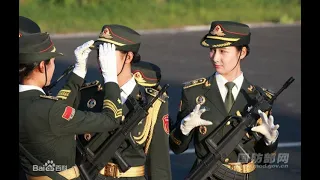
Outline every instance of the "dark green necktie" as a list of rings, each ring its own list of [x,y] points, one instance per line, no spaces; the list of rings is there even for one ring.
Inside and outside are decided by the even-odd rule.
[[[235,85],[236,84],[232,82],[228,82],[224,85],[226,86],[228,90],[225,100],[225,107],[228,113],[229,113],[234,102],[234,98],[232,93],[232,89]]]

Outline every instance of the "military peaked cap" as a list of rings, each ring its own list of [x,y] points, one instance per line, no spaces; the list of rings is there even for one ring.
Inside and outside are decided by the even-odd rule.
[[[32,20],[28,18],[23,16],[19,16],[19,37],[21,37],[21,36],[30,34],[35,33],[40,33],[41,31],[41,30],[38,24],[33,21]]]
[[[228,21],[213,21],[210,28],[209,32],[202,38],[200,43],[202,47],[213,48],[218,48],[230,46],[235,46],[248,45],[250,42],[250,38],[251,34],[250,29],[248,25],[236,22]]]
[[[28,36],[23,36],[19,38],[19,64],[25,64],[42,61],[44,60],[48,60],[55,57],[63,55],[64,54],[56,52],[56,49],[53,43],[50,38],[49,34],[47,33],[37,33],[33,34],[29,34]]]
[[[144,61],[139,61],[141,62],[135,63],[131,66],[133,75],[136,81],[141,85],[147,87],[152,87],[158,85],[161,79],[161,68],[156,65],[152,63]]]
[[[105,25],[103,26],[98,38],[95,42],[92,48],[94,49],[98,48],[99,44],[101,44],[105,42],[114,44],[115,45],[117,50],[126,51],[131,51],[136,53],[139,51],[140,45],[140,34],[132,29],[122,25],[113,24],[109,25]]]
[[[138,53],[140,46],[141,41],[140,40],[140,34],[134,30],[128,27],[121,25],[116,24],[113,24],[109,25],[105,25],[103,26],[98,38],[90,48],[93,49],[98,49],[100,44],[105,43],[111,43],[115,45],[117,50],[128,52],[130,51],[136,54],[132,62],[139,62],[140,60],[140,56]]]

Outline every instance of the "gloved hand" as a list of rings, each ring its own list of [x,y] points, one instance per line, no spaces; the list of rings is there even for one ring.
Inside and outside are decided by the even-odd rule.
[[[117,78],[117,69],[116,54],[115,45],[110,43],[104,43],[99,45],[99,60],[101,72],[104,78],[104,82],[106,83],[109,82],[113,82],[118,83]]]
[[[274,119],[272,115],[270,115],[268,119],[267,115],[260,110],[258,110],[258,112],[262,120],[262,124],[251,128],[251,130],[262,134],[265,138],[266,144],[269,145],[275,142],[278,137],[279,132],[278,131],[279,125],[274,125]]]
[[[187,136],[193,128],[203,125],[212,125],[212,122],[205,120],[201,118],[200,118],[202,113],[203,113],[207,110],[205,109],[200,109],[201,104],[198,104],[189,115],[184,118],[181,122],[180,128],[183,134]]]
[[[89,54],[91,51],[90,46],[93,45],[94,41],[92,40],[91,40],[76,48],[74,52],[76,59],[75,67],[74,68],[73,72],[84,79],[86,75],[87,71],[87,61]]]

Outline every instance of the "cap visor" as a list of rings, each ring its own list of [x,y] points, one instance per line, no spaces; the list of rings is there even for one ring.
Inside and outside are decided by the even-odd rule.
[[[55,58],[60,56],[64,56],[63,55],[62,53],[54,52],[48,52],[44,53],[19,53],[19,61],[20,65],[22,63],[28,63],[37,62],[45,60],[50,60],[48,59]]]

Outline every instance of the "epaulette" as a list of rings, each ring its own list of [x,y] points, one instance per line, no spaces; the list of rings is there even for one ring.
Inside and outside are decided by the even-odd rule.
[[[185,89],[195,86],[200,85],[205,83],[207,79],[205,78],[200,78],[198,79],[197,79],[183,83],[184,87],[182,88]]]
[[[268,98],[272,99],[272,97],[276,94],[274,92],[265,88],[261,87],[262,89],[265,93]]]
[[[85,89],[90,87],[99,86],[100,84],[101,83],[97,80],[96,80],[92,82],[84,83],[80,88],[80,90]]]
[[[147,94],[152,95],[150,96],[156,97],[159,91],[155,90],[157,89],[149,88],[145,88]],[[169,98],[169,97],[165,92],[163,95],[158,98],[158,99],[164,103],[165,103],[167,98]]]
[[[51,99],[52,100],[56,100],[56,101],[60,99],[54,96],[40,95],[41,98]]]

